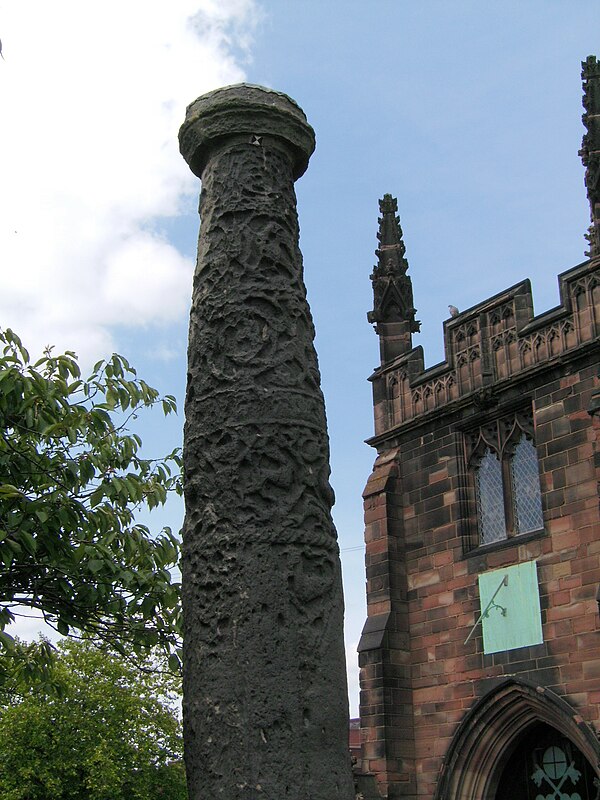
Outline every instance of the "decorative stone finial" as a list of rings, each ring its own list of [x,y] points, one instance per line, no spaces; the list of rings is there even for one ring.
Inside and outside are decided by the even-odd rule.
[[[373,284],[374,298],[374,309],[368,313],[368,322],[387,323],[408,322],[410,332],[420,331],[420,323],[414,319],[416,310],[413,306],[413,299],[411,278],[407,276],[408,264],[405,254],[405,248],[402,238],[402,231],[397,213],[397,200],[387,193],[378,203],[382,215],[379,219],[379,231],[377,235],[380,247],[375,251],[379,261],[370,276]]]
[[[379,220],[379,230],[377,237],[380,245],[376,252],[378,259],[378,264],[375,268],[375,273],[387,274],[404,275],[408,268],[408,263],[405,257],[405,248],[402,238],[402,230],[400,226],[400,220],[397,214],[397,200],[387,193],[379,202],[379,208],[382,216]]]
[[[595,56],[588,56],[585,62],[582,62],[583,98],[584,113],[582,119],[586,129],[583,139],[580,154],[583,164],[586,168],[585,181],[590,206],[591,224],[586,235],[589,245],[589,251],[585,253],[591,258],[600,257],[600,65]]]

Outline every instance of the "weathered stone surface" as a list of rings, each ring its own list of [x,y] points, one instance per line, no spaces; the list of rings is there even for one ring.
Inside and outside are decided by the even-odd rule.
[[[591,224],[586,237],[589,243],[589,251],[585,254],[592,258],[600,258],[600,63],[595,56],[588,56],[585,62],[582,62],[583,98],[584,113],[582,119],[586,129],[580,152],[584,166],[586,167],[585,180],[590,208]]]
[[[408,263],[406,258],[400,219],[397,215],[397,200],[387,193],[379,202],[380,213],[378,238],[379,246],[376,251],[378,262],[370,276],[373,284],[374,300],[373,310],[367,313],[368,322],[375,323],[375,330],[380,338],[380,353],[382,365],[412,350],[412,333],[420,331],[420,322],[415,319],[416,310],[413,305],[412,279],[407,275]]]
[[[293,176],[295,180],[304,173],[315,146],[314,130],[308,124],[304,113],[294,100],[282,93],[262,87],[245,84],[239,84],[218,89],[202,96],[188,106],[185,121],[180,130],[180,150],[194,173],[200,178],[209,156],[224,143],[228,146],[234,134],[259,135],[273,135],[285,142],[286,150],[293,160]]]
[[[191,800],[220,797],[313,800],[353,797],[348,745],[348,721],[342,628],[343,609],[338,548],[330,513],[333,497],[329,484],[328,444],[311,317],[304,290],[293,180],[306,169],[315,137],[300,108],[285,95],[244,84],[213,92],[192,103],[180,134],[181,150],[193,170],[202,178],[201,227],[191,313],[185,439],[186,512],[183,565],[185,636],[184,681],[184,717],[186,760]]]

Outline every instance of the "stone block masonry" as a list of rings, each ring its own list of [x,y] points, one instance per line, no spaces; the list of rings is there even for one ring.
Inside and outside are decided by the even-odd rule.
[[[446,363],[428,371],[413,369],[423,356],[413,349],[382,365],[373,376],[377,436],[370,440],[379,454],[364,493],[368,619],[359,648],[361,683],[362,764],[377,777],[380,794],[388,798],[477,798],[480,794],[439,794],[455,784],[441,782],[458,729],[474,707],[510,679],[536,685],[565,700],[589,730],[600,729],[598,702],[599,624],[596,596],[600,582],[600,524],[598,510],[598,406],[600,348],[597,330],[600,301],[600,264],[596,259],[560,276],[564,304],[536,319],[528,312],[528,301],[518,312],[520,292],[531,293],[524,283],[446,322],[446,336],[450,349]],[[500,424],[511,425],[520,412],[529,414],[538,463],[543,511],[543,529],[483,546],[479,543],[475,495],[466,454],[469,437]],[[544,640],[543,644],[485,656],[480,627],[466,646],[465,641],[481,610],[477,580],[482,572],[532,560],[537,560]],[[468,338],[477,355],[468,360],[464,380],[460,379],[456,345]],[[486,350],[492,355],[489,381],[480,365]]]

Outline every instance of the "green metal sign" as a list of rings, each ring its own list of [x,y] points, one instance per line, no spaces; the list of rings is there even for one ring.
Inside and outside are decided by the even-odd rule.
[[[483,634],[484,653],[489,654],[542,643],[543,639],[539,590],[537,577],[536,560],[484,573],[479,576],[479,588]]]

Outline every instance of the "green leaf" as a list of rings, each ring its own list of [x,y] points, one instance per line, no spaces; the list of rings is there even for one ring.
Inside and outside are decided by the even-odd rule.
[[[126,359],[116,354],[96,364],[89,378],[82,379],[75,353],[55,354],[51,347],[33,364],[15,332],[0,329],[0,419],[5,427],[0,433],[0,507],[2,511],[0,537],[0,564],[10,576],[8,587],[3,587],[3,600],[9,605],[13,599],[44,614],[64,631],[86,633],[125,648],[145,647],[156,640],[167,652],[180,642],[180,624],[178,620],[179,588],[172,587],[169,569],[178,561],[179,541],[157,536],[135,519],[139,508],[162,505],[171,491],[181,491],[179,450],[155,460],[140,458],[141,437],[130,428],[143,408],[162,404],[164,414],[176,409],[172,395],[160,399],[158,391],[140,379]],[[3,625],[11,622],[0,613]]]
[[[168,659],[168,663],[169,669],[173,672],[178,673],[181,668],[181,662],[179,657],[176,653],[172,653]]]
[[[23,497],[23,492],[19,490],[16,486],[9,484],[0,484],[0,496],[19,498]]]
[[[17,541],[6,538],[5,541],[5,545],[12,551],[14,555],[19,556],[22,554],[22,549],[21,545]]]
[[[37,551],[37,543],[34,537],[29,532],[25,531],[20,531],[19,538],[22,544],[24,549],[31,555],[35,555]]]
[[[92,493],[90,497],[90,504],[93,509],[102,501],[105,493],[104,488],[102,485],[95,489]]]

